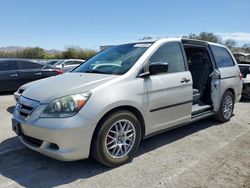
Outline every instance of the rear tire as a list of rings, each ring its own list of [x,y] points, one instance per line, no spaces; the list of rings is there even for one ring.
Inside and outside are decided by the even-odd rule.
[[[219,110],[216,115],[217,116],[215,116],[218,121],[223,122],[229,121],[232,116],[234,108],[234,96],[232,92],[228,90],[227,90],[222,97]]]
[[[109,115],[103,120],[101,125],[94,138],[92,148],[92,154],[95,159],[104,165],[110,167],[116,167],[125,164],[133,159],[139,146],[141,138],[141,133],[140,124],[136,116],[132,113],[124,110],[120,110]]]

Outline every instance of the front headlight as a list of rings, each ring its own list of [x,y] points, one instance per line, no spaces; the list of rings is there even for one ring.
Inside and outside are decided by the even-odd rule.
[[[85,105],[91,94],[90,92],[85,92],[85,93],[69,95],[58,99],[56,99],[47,105],[40,117],[47,117],[51,118],[52,117],[58,118],[62,117],[61,118],[71,117],[78,113],[83,106]]]

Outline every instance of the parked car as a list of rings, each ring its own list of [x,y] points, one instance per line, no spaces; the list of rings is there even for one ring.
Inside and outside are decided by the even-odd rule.
[[[58,76],[27,84],[21,87],[23,91],[20,100],[16,105],[13,116],[13,129],[26,146],[43,154],[59,160],[69,161],[87,158],[91,155],[98,161],[107,166],[113,167],[121,165],[133,159],[138,148],[141,140],[161,132],[205,118],[215,116],[219,121],[224,122],[230,120],[234,109],[234,104],[240,100],[241,96],[242,83],[240,75],[240,71],[235,59],[226,47],[218,44],[201,41],[182,39],[167,39],[143,41],[110,47],[91,58],[71,72]]]
[[[62,73],[62,71],[58,69],[53,68],[49,66],[44,65],[31,60],[21,59],[5,59],[0,61],[0,91],[12,91],[16,90],[22,85],[32,81],[51,76],[57,75]]]
[[[54,65],[59,61],[63,61],[60,59],[54,59],[52,60],[47,60],[46,64],[49,65],[53,66]]]
[[[242,61],[238,63],[243,79],[243,83],[242,98],[245,99],[250,100],[250,62]]]
[[[250,54],[244,53],[235,53],[233,54],[237,61],[238,62],[249,62],[250,60]]]
[[[54,67],[61,69],[65,72],[66,72],[73,69],[78,66],[82,63],[84,62],[84,60],[74,59],[68,59],[66,60],[60,60],[53,64]]]

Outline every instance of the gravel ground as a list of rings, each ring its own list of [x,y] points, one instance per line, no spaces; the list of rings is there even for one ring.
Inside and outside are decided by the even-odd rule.
[[[15,103],[12,94],[2,94],[0,97],[0,187],[52,187],[56,186],[67,187],[156,187],[242,187],[250,188],[250,103],[245,101],[235,105],[235,114],[231,121],[223,124],[219,124],[215,121],[211,119],[203,120],[153,137],[143,141],[136,158],[130,163],[114,169],[107,168],[90,159],[86,160],[71,162],[62,162],[51,159],[24,147],[19,141],[11,129],[11,114]]]

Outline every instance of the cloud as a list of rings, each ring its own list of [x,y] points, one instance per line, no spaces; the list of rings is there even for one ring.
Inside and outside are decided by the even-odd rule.
[[[233,33],[216,33],[216,34],[221,36],[223,40],[231,39],[241,42],[250,42],[250,33],[242,32],[237,32]]]

